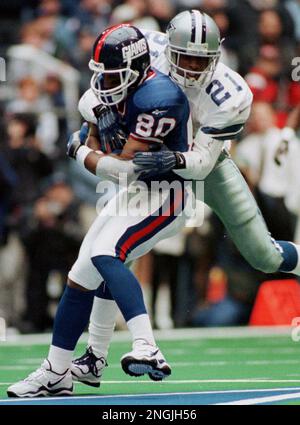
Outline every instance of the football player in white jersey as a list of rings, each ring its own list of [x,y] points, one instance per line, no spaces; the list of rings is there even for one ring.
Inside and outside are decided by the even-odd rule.
[[[141,172],[145,175],[151,175],[170,170],[187,179],[205,180],[204,201],[220,218],[240,252],[253,267],[267,273],[282,271],[300,275],[299,246],[286,241],[275,241],[270,235],[253,197],[244,179],[226,149],[226,145],[240,133],[249,115],[252,101],[251,91],[241,76],[223,64],[219,62],[221,41],[219,31],[214,21],[207,15],[195,10],[181,12],[170,22],[166,34],[149,31],[144,32],[150,47],[152,65],[175,80],[188,97],[193,121],[194,144],[189,151],[180,155],[185,167],[179,169],[176,153],[164,150],[150,153],[136,153],[134,161],[136,172]],[[113,333],[117,307],[115,302],[96,296],[90,320],[88,348],[85,354],[73,362],[72,370],[73,378],[92,386],[99,386],[101,378],[106,362],[109,344]],[[93,93],[89,90],[80,101],[79,110],[87,121],[98,124],[93,112],[95,99]],[[133,167],[128,172],[134,174],[134,164],[126,164]],[[107,173],[103,165],[103,176]]]

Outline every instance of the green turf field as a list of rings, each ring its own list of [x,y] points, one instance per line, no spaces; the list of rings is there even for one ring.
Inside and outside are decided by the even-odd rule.
[[[170,331],[167,339],[158,340],[161,349],[172,367],[172,374],[170,378],[160,383],[151,381],[147,378],[133,378],[124,374],[120,366],[119,358],[131,348],[129,342],[115,340],[111,346],[108,363],[100,390],[80,384],[75,385],[75,396],[87,396],[96,395],[101,396],[96,399],[90,398],[94,402],[106,396],[142,395],[151,395],[164,393],[171,397],[164,399],[167,404],[181,403],[186,404],[208,404],[236,402],[240,400],[254,400],[260,397],[266,397],[266,403],[289,404],[300,404],[300,342],[294,342],[288,334],[252,336],[248,336],[249,331],[245,328],[236,335],[223,329],[223,337],[209,336],[209,332],[202,334],[195,330],[179,331]],[[0,403],[6,398],[6,389],[9,384],[25,377],[40,365],[48,350],[47,344],[31,344],[25,341],[18,343],[0,343]],[[76,354],[81,354],[86,346],[80,343]],[[107,398],[117,403],[120,399]],[[86,398],[80,398],[81,402]]]

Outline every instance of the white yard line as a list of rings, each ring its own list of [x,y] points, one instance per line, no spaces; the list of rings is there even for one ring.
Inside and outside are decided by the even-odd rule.
[[[290,336],[292,328],[288,326],[271,327],[248,327],[210,328],[198,328],[176,329],[155,331],[155,337],[159,340],[182,340],[202,338],[240,338],[261,337]],[[0,342],[0,346],[11,345],[47,344],[51,342],[51,334],[19,335],[8,335],[7,342]],[[116,331],[114,334],[113,341],[124,342],[130,342],[130,334],[126,331]],[[88,335],[85,333],[80,340],[82,342],[87,342]]]
[[[166,385],[164,386],[172,385],[188,384],[219,383],[300,383],[300,379],[278,379],[256,378],[251,378],[249,379],[222,379],[186,380],[171,380],[171,379],[164,381],[160,382],[160,385]],[[149,385],[147,384],[157,385],[157,382],[148,380],[147,381],[137,380],[103,380],[100,384],[122,384],[126,385],[130,384],[137,385]],[[8,382],[0,382],[0,386],[9,385],[13,382],[6,383]],[[76,385],[83,385],[83,384],[75,382]],[[273,388],[268,390],[273,391]]]
[[[217,405],[255,405],[259,404],[286,400],[291,399],[300,399],[300,392],[296,392],[298,393],[289,394],[285,394],[279,395],[274,396],[260,397],[249,399],[240,400],[231,402],[219,403],[214,404]]]
[[[236,394],[266,392],[283,392],[296,390],[300,390],[300,387],[291,387],[289,388],[261,389],[237,390],[228,390],[224,391],[220,390],[215,391],[181,392],[162,393],[140,394],[108,395],[92,396],[83,396],[61,397],[54,397],[32,398],[34,399],[27,398],[1,399],[0,403],[17,402],[22,401],[52,401],[56,400],[60,401],[73,399],[80,400],[89,398],[96,399],[103,399],[126,398],[140,398],[156,396],[163,397],[177,396],[202,395],[232,394]],[[295,398],[299,393],[295,393],[289,394],[286,396],[292,396]],[[281,397],[286,395],[280,395],[281,396],[269,396],[272,397]],[[259,401],[263,398],[258,398]],[[223,404],[229,404],[228,402]]]

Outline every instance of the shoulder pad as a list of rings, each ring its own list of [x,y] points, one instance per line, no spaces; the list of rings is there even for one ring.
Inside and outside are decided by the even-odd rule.
[[[79,101],[78,108],[79,111],[85,121],[92,123],[97,124],[97,119],[94,112],[99,105],[99,101],[91,89],[88,89],[83,95]]]

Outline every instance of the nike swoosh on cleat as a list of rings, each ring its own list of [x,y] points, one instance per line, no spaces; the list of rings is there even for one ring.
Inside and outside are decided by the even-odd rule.
[[[61,379],[53,383],[52,383],[49,381],[47,385],[48,388],[52,388],[59,383],[66,377],[64,375]]]

